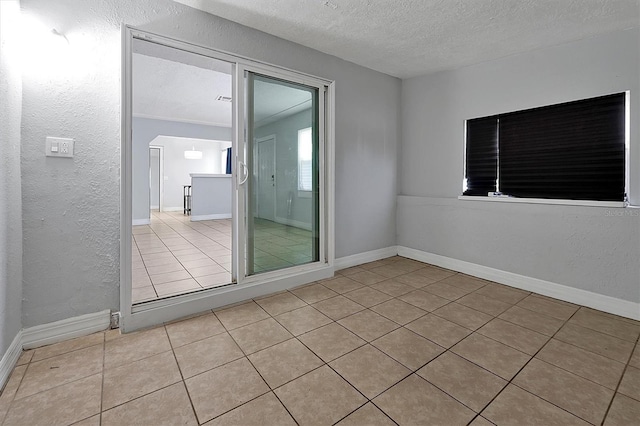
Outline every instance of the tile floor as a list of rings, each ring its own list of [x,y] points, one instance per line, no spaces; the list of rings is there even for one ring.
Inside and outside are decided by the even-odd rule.
[[[319,424],[360,425],[470,425],[512,424],[533,425],[572,424],[637,425],[640,418],[640,322],[634,321],[408,260],[395,257],[340,271],[335,278],[124,336],[114,330],[24,352],[0,398],[0,422],[4,425],[130,425],[296,425]]]
[[[181,212],[170,212],[166,213],[152,212],[150,225],[133,226],[132,235],[132,303],[138,303],[223,285],[231,284],[231,248],[232,228],[231,219],[213,220],[193,222]],[[255,220],[255,249],[254,272],[261,272],[311,262],[311,232],[301,229],[260,219]]]

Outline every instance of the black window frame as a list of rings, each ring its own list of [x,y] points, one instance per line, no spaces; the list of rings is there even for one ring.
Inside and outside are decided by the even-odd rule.
[[[587,201],[626,202],[627,166],[627,137],[626,130],[628,91],[619,93],[465,120],[465,187],[464,196],[486,197],[491,194],[526,199],[572,200]]]

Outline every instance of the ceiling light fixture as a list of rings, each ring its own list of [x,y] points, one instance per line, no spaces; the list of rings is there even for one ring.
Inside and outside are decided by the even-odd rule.
[[[202,159],[203,154],[202,151],[196,151],[194,147],[193,146],[192,150],[188,150],[184,151],[184,158],[190,160],[197,160]]]

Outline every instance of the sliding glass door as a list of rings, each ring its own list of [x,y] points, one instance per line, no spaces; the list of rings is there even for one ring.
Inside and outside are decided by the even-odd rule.
[[[246,239],[245,250],[245,276],[266,272],[320,261],[320,126],[320,100],[322,92],[319,88],[274,77],[246,71],[245,75],[246,87],[245,133],[246,137],[245,152],[247,171],[247,178],[244,185]]]

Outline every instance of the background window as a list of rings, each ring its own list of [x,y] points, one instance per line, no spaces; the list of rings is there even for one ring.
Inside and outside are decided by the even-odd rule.
[[[465,176],[467,184],[464,195],[487,196],[488,192],[498,192],[512,197],[612,201],[625,201],[625,92],[606,96],[486,117],[467,121],[466,154]]]
[[[312,191],[312,128],[310,127],[298,131],[298,190],[303,191]]]

